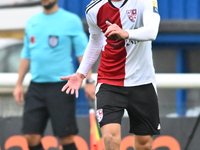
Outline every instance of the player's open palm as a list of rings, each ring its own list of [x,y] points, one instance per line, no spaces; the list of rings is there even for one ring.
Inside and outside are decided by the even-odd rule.
[[[82,84],[83,78],[82,78],[76,74],[75,74],[73,75],[72,75],[64,77],[60,77],[61,80],[68,80],[68,82],[63,86],[62,91],[63,93],[66,89],[66,93],[69,94],[69,93],[74,94],[75,91],[76,97],[77,99],[79,95],[78,91]]]

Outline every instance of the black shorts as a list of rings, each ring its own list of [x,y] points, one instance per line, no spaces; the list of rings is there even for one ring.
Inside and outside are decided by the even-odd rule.
[[[136,135],[153,135],[160,134],[160,124],[158,104],[158,100],[156,92],[154,87],[153,84],[149,84],[131,87],[124,87],[116,86],[105,84],[97,85],[97,89],[99,86],[99,90],[96,94],[97,100],[97,119],[99,123],[100,127],[107,124],[112,123],[117,123],[121,124],[121,121],[124,114],[124,109],[126,109],[128,113],[130,122],[130,133],[134,133]]]
[[[75,104],[76,106],[75,96],[70,94],[66,94],[65,92],[61,92],[62,87],[66,84],[66,80],[65,82],[49,83],[37,83],[31,82],[27,92],[25,96],[25,103],[23,117],[23,123],[22,132],[25,134],[39,134],[43,135],[44,132],[49,118],[50,118],[54,135],[59,137],[63,137],[71,135],[74,135],[78,133],[78,130],[76,121]]]

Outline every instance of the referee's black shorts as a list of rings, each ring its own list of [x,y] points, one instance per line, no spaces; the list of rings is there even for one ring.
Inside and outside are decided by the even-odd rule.
[[[158,100],[156,91],[152,83],[149,84],[141,85],[140,86],[128,87],[115,86],[106,84],[101,84],[97,85],[97,90],[96,94],[97,100],[97,117],[100,127],[110,123],[117,123],[121,124],[121,120],[123,116],[124,112],[124,109],[126,109],[128,113],[130,121],[130,133],[134,133],[136,135],[153,135],[160,134],[160,124],[158,104]]]
[[[66,84],[66,80],[65,82],[49,83],[39,83],[31,82],[27,92],[25,96],[25,103],[23,117],[23,123],[22,132],[25,134],[39,134],[43,135],[45,129],[49,118],[50,118],[54,135],[60,137],[65,137],[70,135],[74,135],[78,133],[77,122],[76,124],[75,103],[75,99],[74,95],[68,94],[64,93],[66,92],[61,92],[62,87]]]

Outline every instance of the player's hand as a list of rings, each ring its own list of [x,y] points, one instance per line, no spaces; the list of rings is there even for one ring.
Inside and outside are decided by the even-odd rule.
[[[14,98],[16,102],[19,106],[22,106],[22,103],[24,99],[24,93],[22,85],[16,85],[16,86],[13,93]]]
[[[64,92],[66,89],[66,93],[69,94],[69,93],[74,94],[75,91],[76,97],[77,99],[79,95],[78,91],[82,84],[82,82],[84,78],[85,77],[81,74],[77,73],[76,74],[64,77],[60,77],[61,80],[68,80],[68,81],[63,87],[61,91]]]
[[[127,39],[129,36],[128,32],[124,30],[121,29],[117,24],[113,24],[108,21],[106,21],[106,23],[108,26],[108,27],[105,33],[104,32],[104,36],[109,37],[113,35],[117,35],[119,39]]]

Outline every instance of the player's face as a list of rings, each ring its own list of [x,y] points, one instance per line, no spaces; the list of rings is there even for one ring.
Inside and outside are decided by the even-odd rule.
[[[41,2],[44,8],[46,9],[50,9],[56,4],[58,0],[41,0]]]

